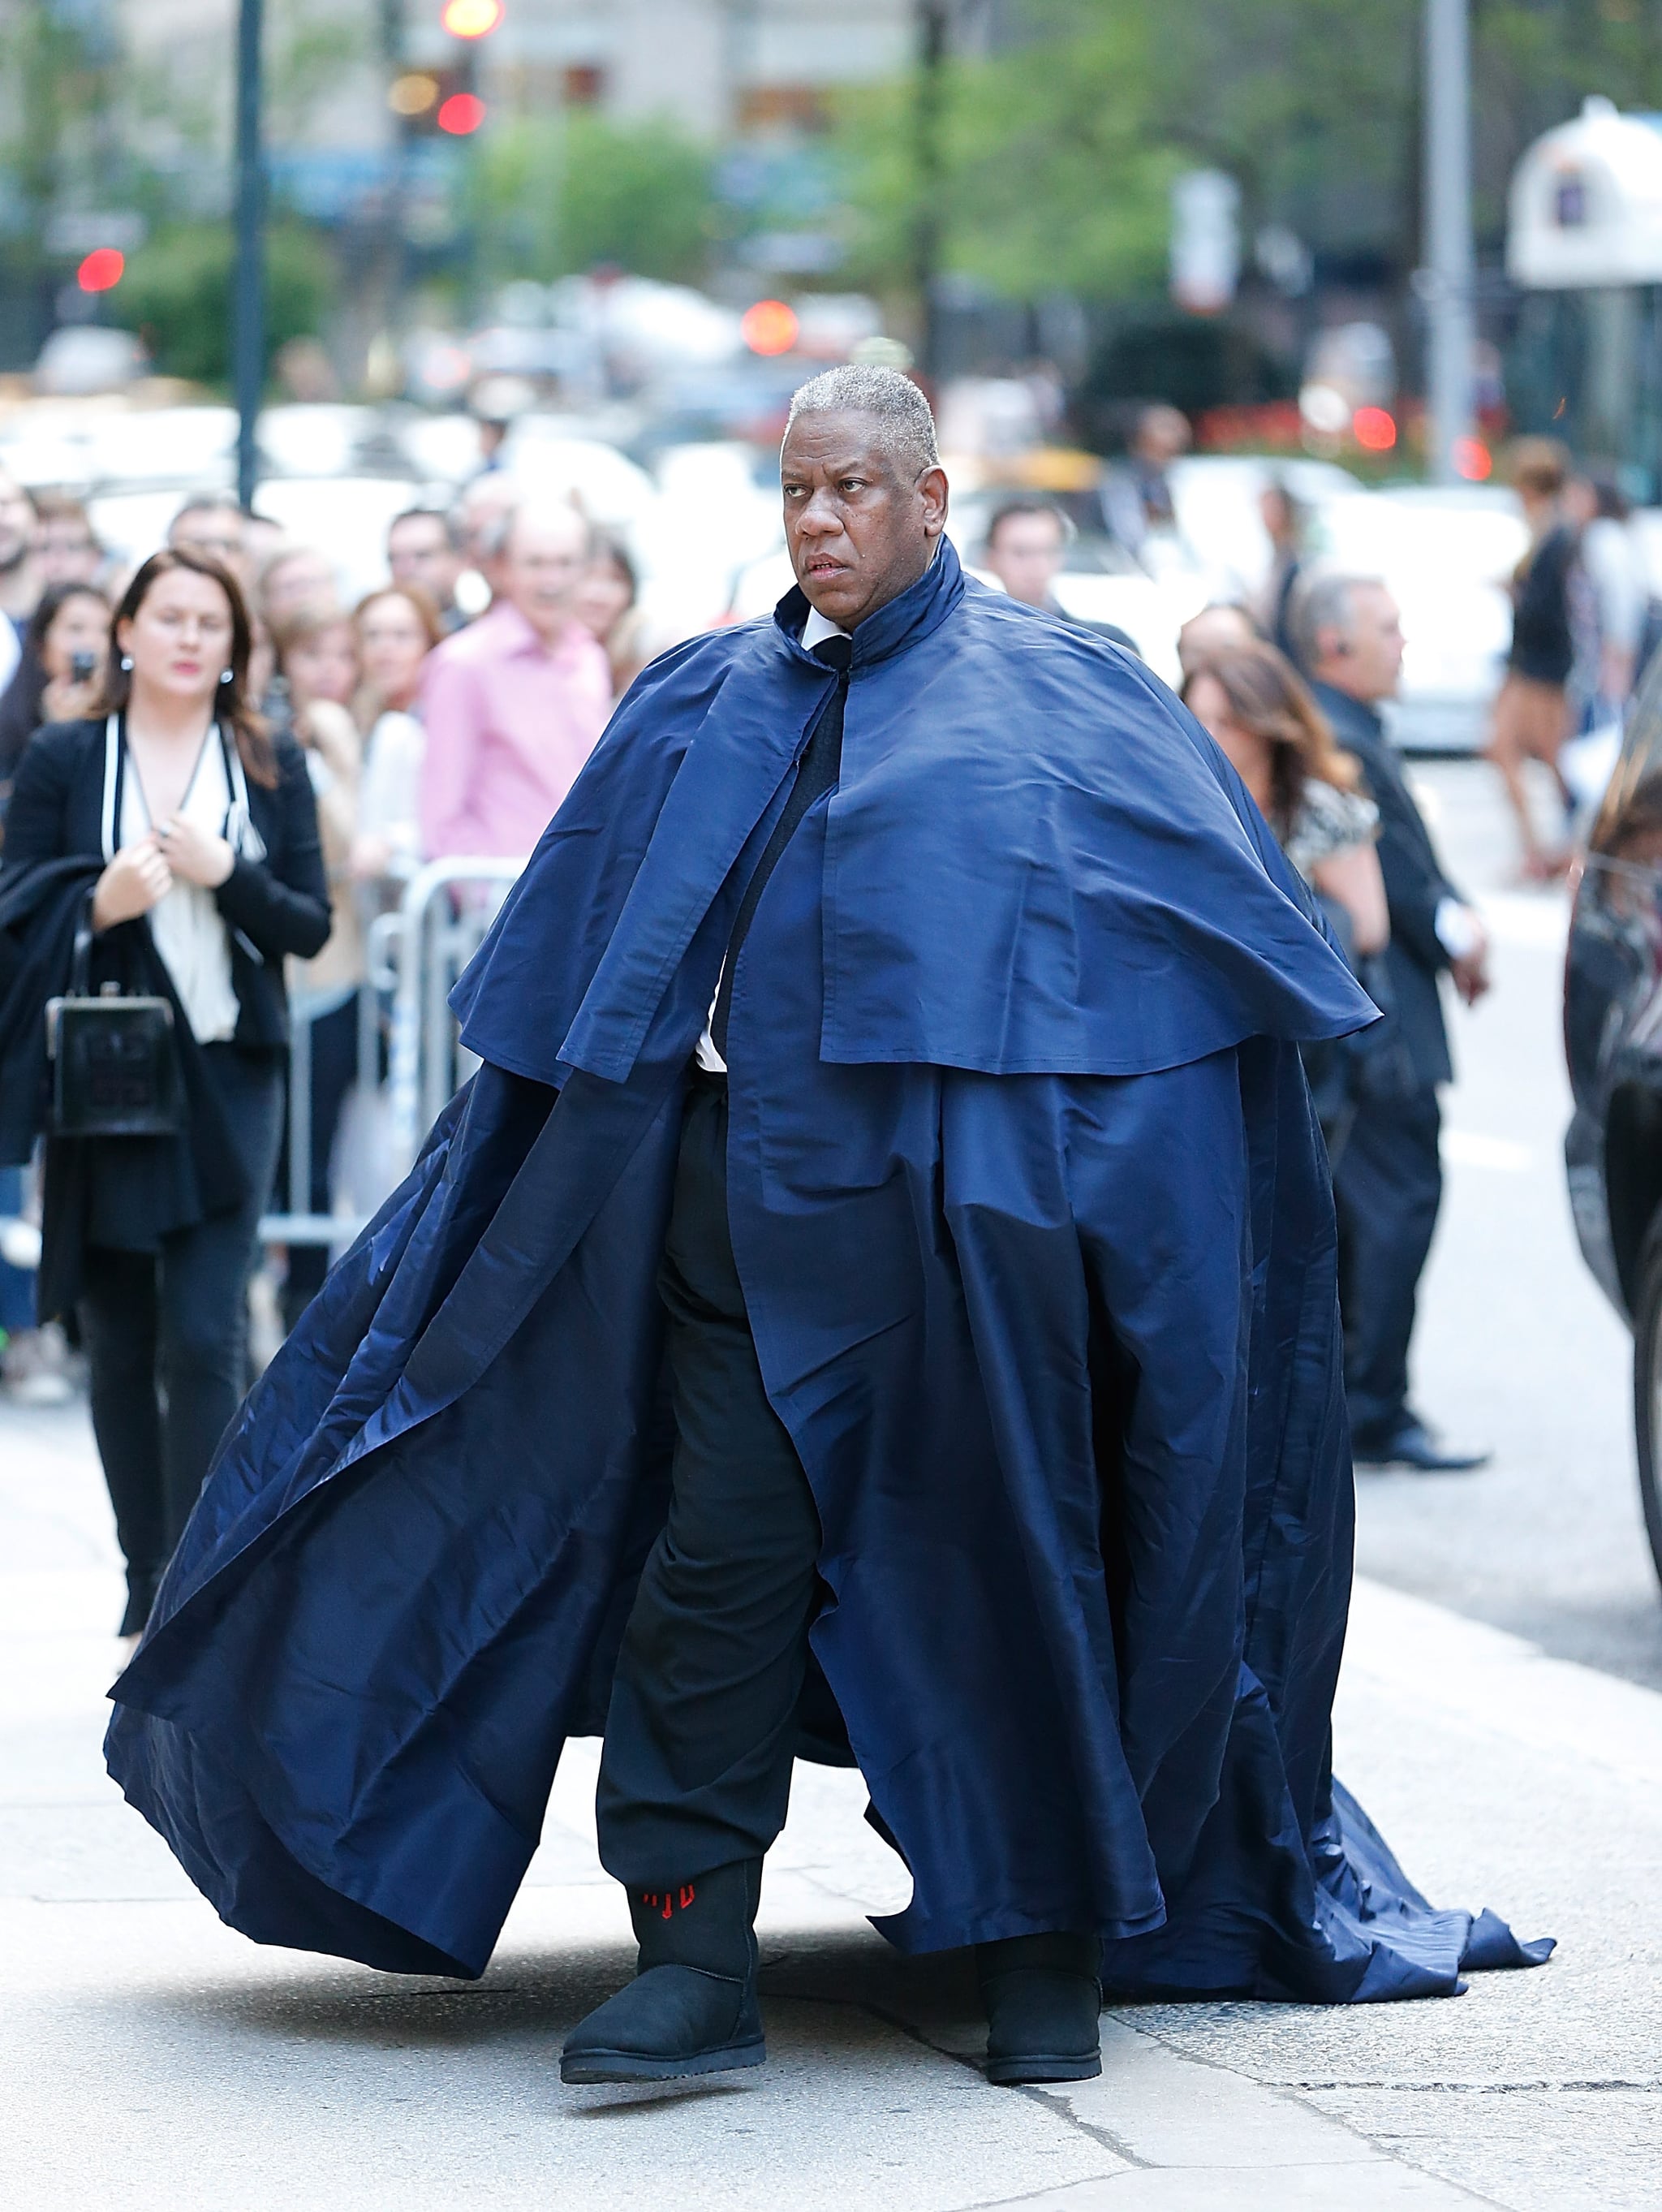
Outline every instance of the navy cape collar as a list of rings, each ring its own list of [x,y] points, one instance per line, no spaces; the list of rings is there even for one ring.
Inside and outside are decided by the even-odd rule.
[[[915,583],[859,623],[852,633],[853,672],[888,659],[928,637],[949,617],[963,596],[965,581],[960,560],[949,540],[942,536],[930,566]],[[794,586],[777,603],[773,617],[776,629],[796,657],[812,663],[814,658],[800,643],[810,604],[799,586]]]

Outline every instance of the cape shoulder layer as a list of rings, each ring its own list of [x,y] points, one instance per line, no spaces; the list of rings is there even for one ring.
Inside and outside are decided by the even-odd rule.
[[[1302,1042],[1347,1034],[1375,1018],[1231,768],[1180,703],[1130,655],[966,580],[948,544],[924,579],[856,631],[839,787],[830,804],[824,856],[822,1060],[833,1063],[919,1062],[986,1073],[1132,1074],[1180,1065],[1259,1035]],[[673,976],[713,908],[731,908],[788,791],[792,765],[834,679],[796,641],[806,602],[792,592],[772,617],[677,648],[638,678],[537,850],[454,1000],[470,1049],[516,1072],[557,1085],[572,1068],[624,1081]]]

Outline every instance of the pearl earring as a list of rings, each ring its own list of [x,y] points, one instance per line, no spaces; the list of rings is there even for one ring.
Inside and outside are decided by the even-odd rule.
[[[234,669],[227,668],[221,672],[219,681],[222,686],[231,684],[234,679]]]
[[[130,672],[133,666],[132,656],[124,653],[120,658],[119,665],[124,673]]]

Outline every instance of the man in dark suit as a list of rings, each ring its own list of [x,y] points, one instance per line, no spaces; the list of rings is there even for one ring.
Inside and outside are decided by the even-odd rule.
[[[1404,645],[1397,604],[1379,580],[1320,574],[1302,585],[1290,611],[1293,642],[1340,744],[1358,760],[1380,812],[1379,854],[1389,904],[1391,941],[1383,957],[1389,1016],[1362,1056],[1358,1109],[1334,1169],[1346,1342],[1346,1389],[1357,1462],[1432,1473],[1464,1471],[1484,1464],[1488,1453],[1451,1450],[1437,1443],[1408,1403],[1408,1357],[1419,1279],[1428,1253],[1441,1196],[1440,1087],[1453,1075],[1439,984],[1445,970],[1469,1005],[1489,988],[1486,935],[1477,915],[1450,883],[1386,735],[1378,704],[1398,690]]]

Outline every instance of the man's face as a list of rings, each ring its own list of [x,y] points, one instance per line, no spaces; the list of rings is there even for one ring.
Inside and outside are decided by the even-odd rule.
[[[1052,584],[1064,562],[1064,537],[1059,518],[1048,514],[1017,514],[1006,517],[986,550],[986,567],[998,577],[1010,598],[1035,607],[1048,605]]]
[[[917,581],[926,569],[946,519],[948,492],[944,472],[936,466],[908,482],[883,448],[878,421],[855,410],[801,416],[791,428],[780,458],[785,529],[794,573],[811,606],[846,631]]]
[[[32,548],[35,523],[33,507],[20,486],[10,477],[0,473],[0,574],[18,568],[27,557]]]
[[[579,517],[522,515],[514,521],[501,561],[501,589],[504,595],[542,636],[549,640],[572,619],[576,594],[587,565],[587,536]]]
[[[402,588],[416,587],[425,592],[442,611],[452,603],[455,586],[461,565],[460,558],[452,550],[443,519],[435,515],[409,518],[396,525],[388,536],[388,563],[393,583]]]
[[[169,532],[169,543],[173,548],[191,551],[218,560],[240,579],[246,548],[242,515],[232,507],[186,508],[176,519]]]
[[[71,516],[57,514],[41,520],[35,540],[36,569],[44,586],[91,582],[98,574],[102,556],[88,524]]]
[[[1334,648],[1325,661],[1324,673],[1337,687],[1368,703],[1395,696],[1399,684],[1404,646],[1398,607],[1389,592],[1380,585],[1355,586],[1350,596],[1351,617],[1348,635],[1334,641]]]

